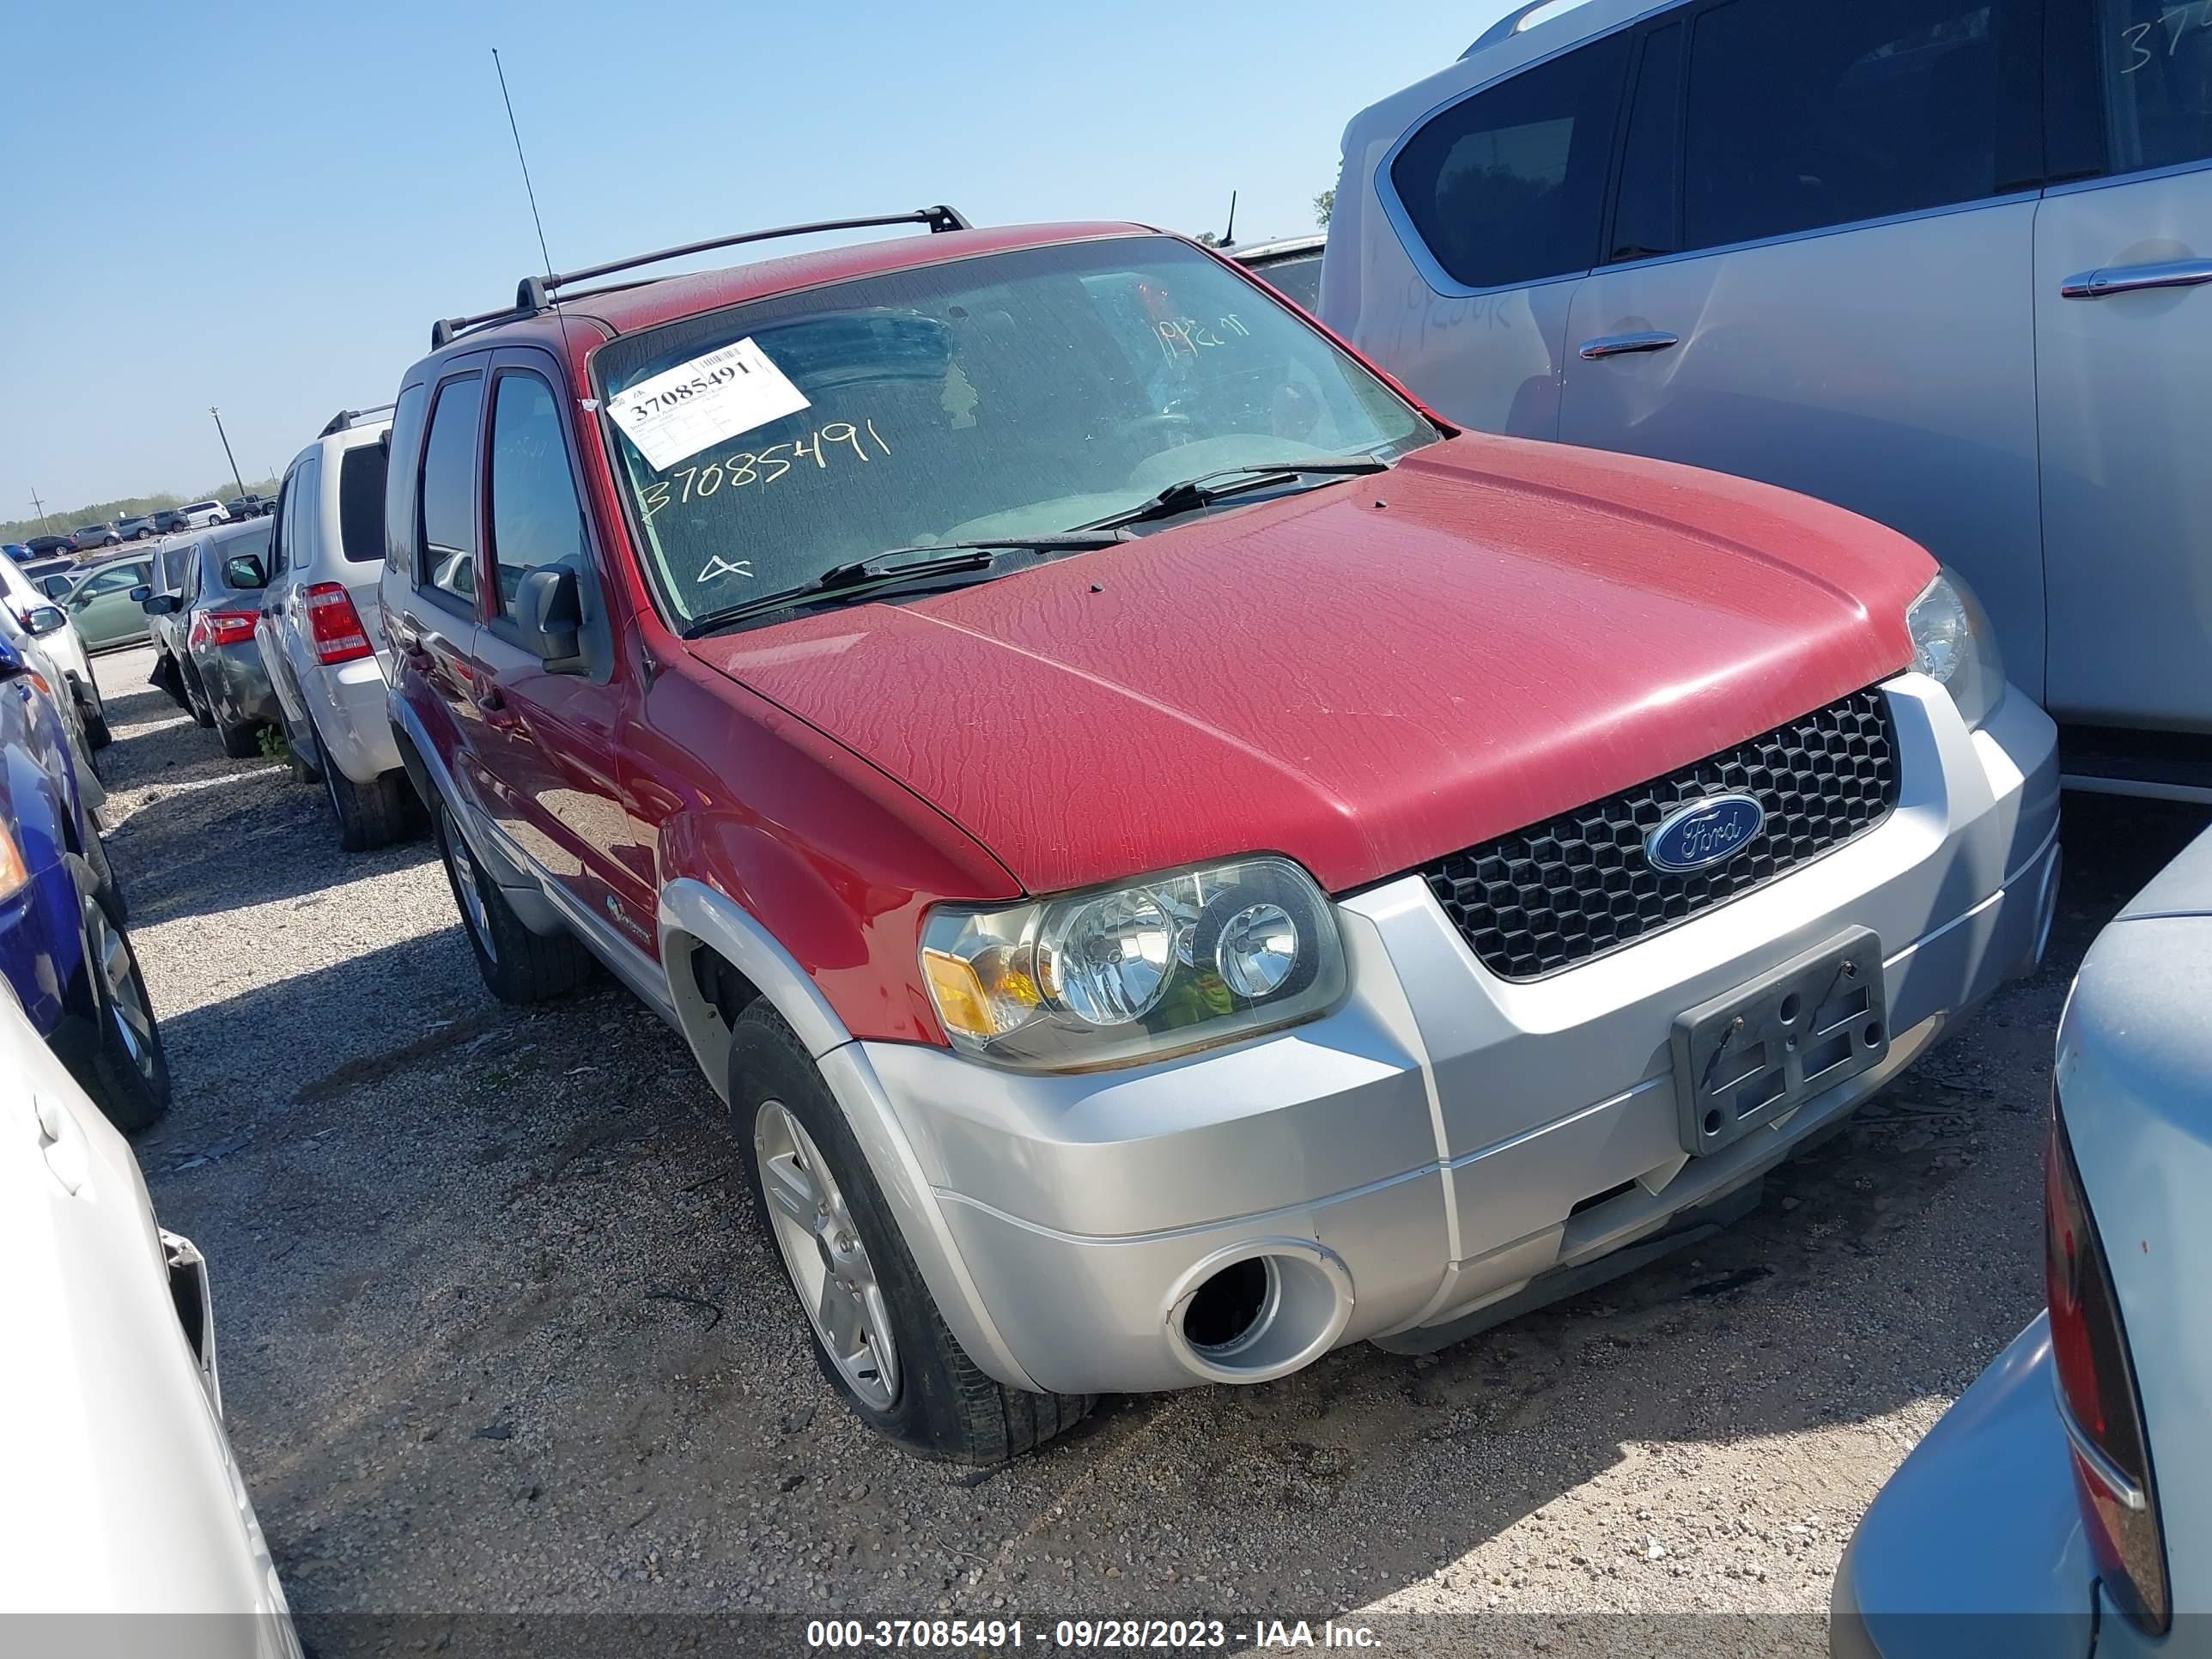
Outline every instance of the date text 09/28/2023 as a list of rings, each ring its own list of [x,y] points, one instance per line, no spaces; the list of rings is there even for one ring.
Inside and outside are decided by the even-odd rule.
[[[1243,1626],[1219,1620],[1105,1619],[1060,1620],[1049,1625],[1005,1620],[937,1619],[834,1620],[810,1621],[805,1633],[808,1647],[821,1650],[916,1649],[1019,1649],[1024,1646],[1072,1650],[1357,1649],[1375,1650],[1379,1644],[1375,1632],[1365,1626],[1325,1621],[1264,1620]]]

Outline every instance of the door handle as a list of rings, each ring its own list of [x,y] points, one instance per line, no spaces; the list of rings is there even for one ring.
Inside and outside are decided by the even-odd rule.
[[[1583,343],[1578,354],[1585,360],[1596,361],[1616,356],[1661,351],[1680,343],[1678,335],[1661,331],[1645,331],[1595,337]]]
[[[2061,284],[2061,296],[2069,300],[2095,300],[2122,294],[2154,289],[2185,288],[2212,283],[2212,260],[2192,259],[2090,270],[2066,278]]]

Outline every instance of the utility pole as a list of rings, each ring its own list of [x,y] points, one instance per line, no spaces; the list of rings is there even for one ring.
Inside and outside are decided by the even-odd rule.
[[[34,489],[32,499],[34,507],[41,520],[42,527],[46,533],[52,533],[51,523],[46,515],[41,501]]]
[[[216,406],[210,406],[210,412],[215,421],[228,460],[234,473],[234,478],[241,498],[246,493],[245,489],[220,418],[219,410]]]

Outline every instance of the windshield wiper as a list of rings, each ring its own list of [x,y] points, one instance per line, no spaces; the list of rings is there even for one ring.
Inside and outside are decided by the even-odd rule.
[[[1219,470],[1170,485],[1135,507],[1079,527],[1082,531],[1103,531],[1178,516],[1225,498],[1295,480],[1301,475],[1363,476],[1388,471],[1389,464],[1376,459],[1318,458],[1312,460],[1252,465]]]
[[[868,558],[831,566],[800,585],[758,597],[695,620],[684,631],[684,638],[694,638],[752,616],[787,609],[804,603],[833,601],[883,593],[908,583],[963,572],[988,570],[1007,550],[1054,553],[1093,550],[1130,539],[1119,529],[1085,529],[1075,532],[890,548]]]

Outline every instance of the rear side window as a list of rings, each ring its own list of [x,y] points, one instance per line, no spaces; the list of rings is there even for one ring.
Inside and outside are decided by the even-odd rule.
[[[422,584],[473,605],[476,592],[476,475],[478,417],[482,399],[482,377],[471,375],[446,382],[439,390],[432,411],[421,471],[420,529]]]
[[[1633,94],[1607,262],[1634,260],[1680,251],[1678,191],[1684,26],[1678,21],[1654,29],[1644,44]]]
[[[563,564],[584,574],[580,513],[568,452],[553,395],[546,381],[530,373],[504,373],[497,379],[491,439],[490,508],[501,611],[510,609],[523,576],[536,568]]]
[[[2175,4],[2172,0],[2098,0],[2110,170],[2122,172],[2173,166],[2212,157],[2212,3]]]
[[[319,459],[311,456],[299,465],[287,485],[281,509],[279,538],[284,549],[284,563],[292,569],[310,567],[315,559],[319,517],[316,508],[319,496]]]
[[[365,444],[344,451],[339,464],[338,499],[341,550],[349,562],[373,562],[384,555],[384,512],[387,469],[386,451],[382,444]]]
[[[1419,235],[1447,275],[1472,289],[1514,284],[1586,270],[1596,264],[1607,172],[1622,90],[1628,37],[1617,33],[1541,64],[1446,109],[1414,133],[1391,165],[1392,183]]]
[[[419,383],[404,388],[397,401],[388,445],[390,453],[400,459],[400,465],[388,469],[384,516],[386,569],[396,575],[411,576],[416,566],[416,521],[411,486],[416,472],[414,464],[419,453],[428,392]]]
[[[1869,3],[1806,6],[1802,0],[1733,0],[1696,18],[1692,39],[1686,127],[1685,230],[1689,248],[1727,245],[1972,201],[1996,194],[2006,167],[2006,138],[2025,118],[2007,106],[2006,52],[2018,50],[2016,5],[1971,0],[1869,0]]]

